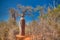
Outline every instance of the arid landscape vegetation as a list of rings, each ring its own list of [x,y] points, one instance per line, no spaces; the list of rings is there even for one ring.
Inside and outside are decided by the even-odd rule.
[[[28,26],[26,23],[25,28],[25,35],[30,36],[31,36],[32,40],[60,40],[60,5],[56,6],[58,7],[51,9],[52,8],[48,7],[46,13],[44,12],[45,8],[40,6],[38,6],[32,10],[34,11],[33,12],[39,11],[37,12],[39,12],[38,20],[34,20],[35,19],[31,16],[33,18],[33,21],[29,23],[28,22]],[[10,17],[8,21],[7,22],[5,21],[0,21],[0,40],[16,40],[16,35],[19,34],[19,27],[17,22],[13,17],[12,19],[11,15],[10,13]],[[11,11],[10,9],[9,11]],[[31,9],[30,11],[32,11]],[[29,8],[29,7],[28,6],[28,8]],[[13,10],[12,11],[13,13]],[[16,13],[16,15],[17,15],[17,14]],[[34,15],[35,14],[33,14],[33,15]]]

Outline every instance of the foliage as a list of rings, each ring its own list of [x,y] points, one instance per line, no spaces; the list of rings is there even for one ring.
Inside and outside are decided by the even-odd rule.
[[[60,8],[59,10],[60,6],[56,7],[58,8],[50,9],[48,6],[48,9],[46,10],[48,10],[46,14],[45,15],[43,10],[45,9],[43,7],[37,6],[38,7],[34,8],[35,11],[39,10],[40,13],[38,13],[43,15],[41,16],[39,16],[39,20],[35,21],[37,20],[34,20],[30,23],[27,25],[27,23],[25,28],[26,30],[25,29],[26,35],[30,36],[31,34],[32,36],[32,40],[60,40]],[[6,22],[4,21],[0,22],[0,40],[16,40],[15,37],[16,39],[15,35],[19,33],[19,29],[16,21],[14,20],[12,20],[14,19],[10,17],[8,21]],[[22,8],[22,6],[19,7]],[[30,7],[29,6],[29,8],[30,8]]]

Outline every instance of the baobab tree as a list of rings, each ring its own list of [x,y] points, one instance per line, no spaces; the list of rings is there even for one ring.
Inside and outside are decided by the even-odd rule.
[[[10,8],[9,12],[10,10],[10,13],[11,16],[10,17],[14,20],[16,20],[16,12],[15,14],[16,10],[12,8]]]
[[[18,14],[16,13],[18,13],[17,10],[13,9],[15,8],[10,8],[9,11],[10,15],[10,19],[9,20],[11,24],[16,25],[16,19]]]
[[[24,7],[25,6],[18,5],[18,9],[19,8],[21,12],[20,16],[21,18],[20,17],[19,27],[20,31],[21,29],[20,33],[21,35],[25,35],[25,21],[24,17],[27,15],[31,15],[32,9],[33,11],[32,7],[28,6]],[[26,13],[27,11],[28,13],[29,14]],[[21,28],[20,29],[20,27],[21,27]]]

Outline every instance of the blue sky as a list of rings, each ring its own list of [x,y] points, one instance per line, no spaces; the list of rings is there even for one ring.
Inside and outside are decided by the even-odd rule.
[[[52,6],[53,4],[53,0],[0,0],[0,21],[3,20],[7,21],[9,18],[9,8],[13,8],[17,9],[17,4],[20,4],[25,6],[29,6],[36,7],[38,5],[45,6],[43,5],[49,6],[49,2]],[[32,18],[31,17],[27,17],[26,15],[25,20],[28,22],[32,21]],[[40,14],[35,14],[34,18],[37,19],[37,16]],[[19,18],[17,18],[17,21],[19,21]],[[56,2],[60,3],[59,1]],[[46,6],[46,8],[47,8],[47,7]]]

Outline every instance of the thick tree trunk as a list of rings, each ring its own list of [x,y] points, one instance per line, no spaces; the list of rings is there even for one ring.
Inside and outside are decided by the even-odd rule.
[[[25,19],[22,17],[20,21],[21,27],[21,35],[25,35]]]

